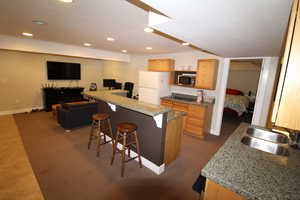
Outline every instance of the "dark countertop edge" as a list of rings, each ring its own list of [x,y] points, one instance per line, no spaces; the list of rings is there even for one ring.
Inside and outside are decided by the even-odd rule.
[[[160,112],[152,112],[142,111],[138,109],[132,108],[132,107],[121,104],[114,102],[108,100],[93,96],[94,95],[91,95],[83,93],[83,95],[91,97],[98,100],[104,101],[108,103],[114,104],[115,105],[120,106],[127,109],[138,112],[142,113],[146,115],[148,115],[153,117],[157,115],[166,113],[171,111],[173,109],[166,107],[165,106],[165,110]],[[126,98],[125,96],[124,98]]]
[[[206,102],[202,103],[198,103],[195,101],[196,102],[191,101],[187,101],[171,98],[173,97],[167,96],[165,97],[161,97],[161,99],[171,100],[177,102],[189,104],[197,106],[203,106],[201,107],[205,106],[204,107],[212,105],[214,105],[214,103]]]

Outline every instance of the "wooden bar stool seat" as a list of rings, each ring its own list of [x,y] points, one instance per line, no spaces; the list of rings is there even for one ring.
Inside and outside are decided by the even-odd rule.
[[[90,149],[91,145],[93,140],[97,140],[97,157],[99,157],[100,151],[100,146],[106,144],[110,142],[114,143],[111,126],[110,119],[110,115],[106,113],[99,113],[91,115],[93,120],[89,139],[88,145],[88,149]],[[108,136],[112,139],[107,141],[106,136]]]
[[[110,117],[109,114],[105,113],[96,113],[98,114],[93,114],[92,117],[92,119],[97,121],[101,120],[105,120],[109,118]]]
[[[139,141],[137,135],[137,126],[133,123],[121,123],[117,125],[117,132],[113,146],[113,153],[112,157],[111,164],[112,165],[114,161],[115,155],[117,152],[121,154],[122,164],[121,171],[121,175],[123,178],[124,174],[125,168],[125,163],[134,159],[138,158],[140,168],[142,168],[142,165],[140,153],[140,148]],[[130,151],[133,150],[136,152],[137,156],[133,157],[130,156]],[[123,146],[120,150],[117,146],[119,142]],[[125,153],[127,149],[128,151],[128,159],[125,158]]]

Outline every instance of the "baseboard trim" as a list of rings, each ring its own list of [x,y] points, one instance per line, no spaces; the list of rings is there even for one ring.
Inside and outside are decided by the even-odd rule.
[[[211,135],[220,136],[220,132],[213,129],[210,129],[210,133]]]
[[[165,170],[165,164],[163,164],[159,166],[150,161],[142,156],[141,155],[142,165],[146,167],[152,171],[156,174],[158,175],[162,174]],[[133,151],[131,151],[131,157],[134,157],[138,155]],[[116,145],[121,149],[123,145],[119,143]],[[110,140],[112,139],[108,136],[106,136],[106,140]],[[138,158],[137,158],[134,160],[138,162]],[[127,156],[128,155],[128,151],[126,151]],[[110,144],[112,144],[111,142]]]
[[[14,110],[0,111],[0,115],[8,115],[12,114],[25,113],[27,112],[28,113],[32,111],[34,109],[43,109],[43,107],[34,107],[30,108],[16,109]]]

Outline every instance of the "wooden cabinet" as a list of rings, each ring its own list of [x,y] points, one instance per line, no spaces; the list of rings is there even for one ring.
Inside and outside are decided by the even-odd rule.
[[[217,75],[218,69],[218,60],[214,59],[205,59],[201,60],[198,60],[198,63],[196,77],[196,82],[195,87],[198,88],[210,90],[214,90],[216,86]]]
[[[167,123],[166,134],[165,145],[164,158],[164,162],[167,166],[169,164],[177,158],[180,152],[181,148],[181,142],[183,127],[184,126],[183,117],[179,117],[179,118],[172,120]]]
[[[223,187],[208,179],[207,178],[206,183],[204,196],[204,200],[245,200],[247,199]]]
[[[162,71],[164,72],[173,71],[175,62],[173,59],[152,59],[148,60],[148,71]]]
[[[212,110],[213,106],[211,105],[204,106],[200,106],[184,103],[177,102],[175,101],[162,99],[161,101],[161,105],[169,107],[175,110],[182,111],[187,113],[187,117],[184,117],[183,124],[185,134],[194,136],[200,138],[205,138],[210,129],[212,114]]]
[[[300,108],[299,104],[300,100],[300,95],[296,94],[300,91],[300,80],[299,76],[300,72],[300,11],[300,4],[298,0],[295,0],[293,6],[290,18],[289,27],[287,36],[285,49],[282,61],[282,66],[279,81],[277,88],[276,97],[273,110],[272,121],[276,126],[288,128],[294,130],[300,130]]]
[[[173,101],[169,100],[162,99],[161,101],[161,105],[172,108],[173,106]]]
[[[185,123],[185,128],[186,134],[201,138],[205,138],[207,134],[210,130],[212,113],[212,105],[202,106],[189,105],[188,109],[187,116]]]

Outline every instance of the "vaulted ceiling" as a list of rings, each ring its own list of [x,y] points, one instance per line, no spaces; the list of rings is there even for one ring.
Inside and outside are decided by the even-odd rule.
[[[189,47],[184,47],[178,43],[165,38],[158,35],[144,32],[144,28],[148,26],[148,13],[124,0],[75,0],[70,5],[57,0],[0,0],[0,34],[22,37],[21,32],[28,32],[34,34],[33,39],[50,41],[83,46],[83,43],[91,43],[93,48],[115,51],[120,52],[125,49],[130,53],[158,53],[177,52],[191,50]],[[38,25],[32,22],[34,20],[42,20],[46,22],[46,25]],[[105,39],[108,37],[116,38],[114,42],[110,42]],[[149,46],[152,47],[150,51],[144,48]]]
[[[91,43],[93,48],[119,52],[124,49],[131,53],[145,54],[150,53],[164,53],[188,51],[192,49],[156,34],[143,32],[143,30],[148,24],[148,12],[124,0],[75,0],[70,4],[66,4],[58,0],[0,0],[0,34],[21,37],[21,32],[29,32],[34,34],[33,39],[50,41],[81,46],[85,43]],[[247,1],[235,0],[187,0],[183,1],[165,0],[141,0],[146,4],[170,17],[172,21],[155,26],[155,29],[204,49],[226,57],[251,56],[278,56],[288,20],[292,0],[251,0]],[[40,20],[47,22],[43,25],[37,25],[31,21]],[[106,41],[107,36],[115,38],[114,42]],[[145,50],[148,45],[153,50]]]
[[[279,55],[283,38],[285,34],[291,7],[292,0],[200,0],[186,0],[182,1],[166,0],[140,0],[144,3],[170,17],[171,19],[169,22],[154,26],[155,28],[163,32],[190,43],[196,46],[226,57],[268,56],[275,56]]]

